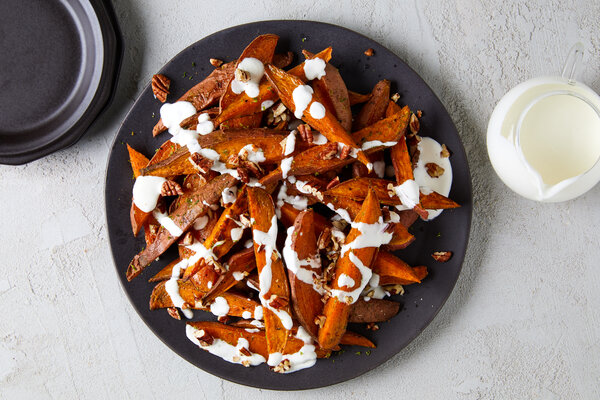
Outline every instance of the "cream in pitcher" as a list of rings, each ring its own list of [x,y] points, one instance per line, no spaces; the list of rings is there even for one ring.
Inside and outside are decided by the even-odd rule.
[[[581,44],[576,44],[571,51],[561,77],[544,77],[532,79],[515,87],[501,99],[491,116],[488,128],[487,139],[488,152],[493,166],[500,178],[515,192],[529,199],[548,202],[564,201],[577,197],[592,188],[600,179],[600,97],[588,87],[574,80],[573,75],[584,51]]]

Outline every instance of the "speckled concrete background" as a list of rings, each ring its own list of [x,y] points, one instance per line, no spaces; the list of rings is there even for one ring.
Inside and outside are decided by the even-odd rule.
[[[23,167],[0,167],[0,203],[2,210],[0,281],[0,399],[39,398],[153,398],[224,399],[260,396],[265,399],[280,398],[278,393],[247,388],[212,377],[174,355],[148,330],[129,305],[114,273],[104,225],[103,182],[108,149],[122,118],[151,75],[180,50],[211,32],[242,23],[266,19],[313,19],[342,25],[367,35],[390,48],[421,74],[443,101],[455,121],[468,153],[473,179],[475,207],[471,240],[464,268],[454,293],[433,323],[412,344],[385,365],[353,381],[320,390],[287,394],[285,398],[368,399],[372,398],[461,399],[600,399],[600,210],[600,185],[579,199],[562,204],[536,204],[511,193],[493,173],[485,149],[485,132],[488,118],[497,100],[512,86],[531,77],[558,72],[569,47],[580,39],[588,49],[582,80],[600,92],[600,3],[596,0],[557,1],[347,1],[333,11],[329,2],[305,1],[216,2],[205,8],[197,0],[169,1],[118,0],[116,7],[127,42],[119,92],[113,105],[78,145]]]

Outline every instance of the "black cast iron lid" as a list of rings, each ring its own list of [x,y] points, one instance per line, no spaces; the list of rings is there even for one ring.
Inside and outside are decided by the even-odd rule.
[[[15,165],[29,162],[71,145],[81,138],[87,129],[110,102],[116,85],[122,54],[121,36],[110,3],[102,0],[1,0],[0,5],[0,163]]]

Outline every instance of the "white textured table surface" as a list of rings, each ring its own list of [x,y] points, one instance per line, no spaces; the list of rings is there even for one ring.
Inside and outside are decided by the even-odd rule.
[[[0,399],[41,398],[186,398],[190,399],[277,398],[282,394],[243,387],[208,375],[175,355],[153,335],[131,308],[118,282],[108,247],[103,208],[103,182],[108,150],[122,118],[152,74],[183,48],[208,34],[233,25],[265,19],[311,19],[339,24],[372,37],[399,55],[425,79],[447,107],[467,149],[473,181],[475,207],[470,245],[458,285],[437,318],[414,342],[385,365],[353,381],[319,390],[286,394],[286,398],[364,399],[381,398],[451,399],[484,398],[594,399],[600,396],[600,185],[575,201],[559,204],[536,204],[511,193],[493,173],[484,145],[487,120],[497,100],[512,86],[531,77],[559,71],[569,46],[580,39],[588,49],[582,80],[600,92],[600,4],[597,0],[504,2],[484,1],[350,1],[332,8],[329,2],[305,1],[216,2],[205,8],[197,1],[165,1],[119,0],[116,9],[127,44],[117,97],[111,107],[78,145],[22,167],[0,167],[2,227],[0,234]]]

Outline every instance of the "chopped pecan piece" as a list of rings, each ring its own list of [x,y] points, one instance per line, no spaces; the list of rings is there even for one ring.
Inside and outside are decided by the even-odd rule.
[[[425,166],[427,172],[430,177],[434,178],[438,178],[439,176],[443,175],[445,171],[442,167],[435,163],[426,163]]]
[[[319,327],[323,327],[324,323],[325,325],[326,318],[324,315],[320,315],[315,318],[314,323]]]
[[[375,331],[379,330],[379,326],[377,324],[373,323],[369,323],[366,325],[366,329],[369,330]]]
[[[248,348],[243,347],[239,348],[240,355],[241,354],[247,357],[249,357],[253,354],[247,349]]]
[[[395,102],[396,102],[400,99],[400,95],[399,93],[395,93],[391,96],[391,100]]]
[[[319,155],[319,158],[326,160],[333,159],[336,155],[338,151],[338,148],[337,143],[333,142],[333,143],[330,142],[322,146],[322,149]]]
[[[173,307],[168,307],[167,309],[168,315],[177,320],[181,320],[181,317],[177,308]]]
[[[183,194],[183,192],[180,185],[174,181],[168,180],[163,183],[163,184],[161,188],[161,195],[166,197],[169,196],[174,196]]]
[[[239,68],[235,70],[235,79],[241,82],[247,82],[250,80],[251,76],[249,72]]]
[[[221,323],[225,324],[229,322],[230,321],[230,317],[225,315],[226,316],[219,316],[217,320]]]
[[[231,154],[226,161],[226,167],[229,169],[238,168],[240,165],[240,159],[239,155],[235,154]]]
[[[170,92],[169,93],[170,83],[170,79],[164,75],[160,74],[155,74],[152,78],[152,82],[151,84],[153,93],[156,99],[163,103],[166,101],[167,96]]]
[[[238,167],[237,170],[237,172],[239,176],[240,181],[247,184],[249,181],[249,175],[248,170],[244,168]]]
[[[197,153],[193,153],[188,159],[193,166],[200,172],[204,174],[208,173],[214,163],[214,161],[203,157]]]
[[[416,134],[418,133],[420,128],[420,124],[419,120],[415,114],[411,114],[409,125],[410,130],[412,134]]]
[[[444,144],[442,144],[442,151],[441,149],[440,155],[442,158],[446,158],[450,157],[450,153],[446,145]]]
[[[288,305],[289,301],[286,299],[276,295],[271,295],[271,296],[268,302],[270,306],[278,310]]]
[[[351,150],[351,148],[350,147],[346,145],[342,145],[341,151],[339,157],[342,160],[346,159],[350,154]]]
[[[368,49],[364,51],[364,54],[369,57],[374,55],[374,49],[370,48],[369,48]]]
[[[204,347],[212,345],[214,341],[214,338],[209,334],[203,330],[199,330],[194,333],[195,338],[200,342],[201,346],[205,346]]]
[[[432,256],[436,261],[441,262],[446,262],[452,257],[453,253],[450,251],[437,251],[433,253]]]
[[[317,243],[318,247],[319,250],[328,249],[326,248],[330,247],[332,237],[330,228],[326,227],[321,233],[319,236]]]
[[[193,242],[193,236],[191,232],[187,232],[183,238],[182,240],[182,244],[185,245],[191,245]]]
[[[287,371],[291,368],[291,364],[289,360],[287,359],[285,359],[277,366],[273,368],[273,370],[274,372],[283,373]]]
[[[210,58],[209,63],[216,68],[220,67],[223,63],[223,61],[219,59],[214,58]]]

